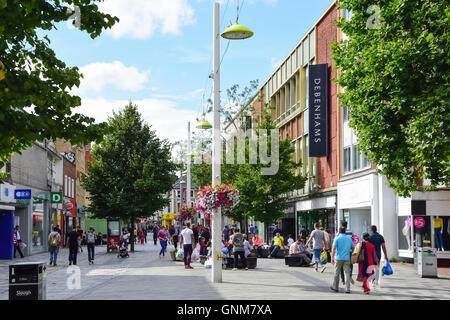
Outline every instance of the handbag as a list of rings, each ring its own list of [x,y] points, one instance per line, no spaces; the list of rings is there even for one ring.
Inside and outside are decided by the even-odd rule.
[[[208,269],[211,268],[212,268],[212,259],[210,258],[209,257],[207,261],[205,261],[204,267]]]
[[[19,244],[21,249],[23,249],[27,247],[26,243],[22,242],[19,242],[21,243]]]
[[[351,256],[351,264],[360,263],[364,261],[364,250],[362,244],[363,243],[358,243],[356,246],[354,251]]]

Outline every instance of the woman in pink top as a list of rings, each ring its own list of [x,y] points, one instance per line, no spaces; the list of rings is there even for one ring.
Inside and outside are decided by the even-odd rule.
[[[258,234],[255,234],[252,240],[253,246],[253,248],[257,250],[258,254],[258,258],[260,256],[262,256],[262,240],[259,236]]]
[[[165,226],[163,229],[158,232],[158,238],[160,241],[161,246],[161,250],[159,254],[160,259],[162,254],[164,258],[165,254],[165,250],[167,241],[166,228]]]

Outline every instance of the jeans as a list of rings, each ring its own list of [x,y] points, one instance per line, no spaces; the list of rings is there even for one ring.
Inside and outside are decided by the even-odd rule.
[[[239,252],[234,252],[234,268],[237,268],[238,262],[238,257],[240,257],[242,262],[244,263],[244,267],[247,268],[247,261],[245,257],[245,251],[237,251]]]
[[[20,246],[20,245],[19,241],[17,245],[14,245],[14,258],[16,258],[16,250],[18,251],[22,259],[24,256],[22,252]]]
[[[185,244],[183,245],[184,257],[184,262],[185,266],[190,266],[191,262],[192,253],[193,249],[192,244]]]
[[[345,282],[344,270],[342,268],[341,270],[341,278],[342,282]],[[353,265],[354,264],[350,264],[349,270],[350,270],[349,274],[350,278],[352,277]]]
[[[50,260],[55,266],[57,263],[57,256],[59,251],[59,247],[57,246],[50,246]]]
[[[77,263],[77,260],[78,246],[74,247],[69,247],[69,262],[70,262],[74,265],[78,264]]]
[[[165,256],[166,241],[164,240],[160,240],[161,249],[159,255],[163,254],[161,255]]]
[[[88,258],[89,262],[93,261],[94,260],[95,250],[95,244],[93,243],[89,243],[87,244],[88,254]]]
[[[314,260],[315,264],[321,263],[320,262],[320,260],[322,249],[313,249],[314,255]]]
[[[435,237],[435,246],[438,250],[440,249],[444,249],[443,240],[441,230],[441,228],[436,228],[434,229]]]
[[[271,257],[276,257],[277,254],[280,249],[280,246],[272,246],[274,247],[270,254]]]
[[[351,266],[350,261],[346,260],[336,260],[335,263],[335,273],[334,277],[333,288],[337,290],[339,289],[339,279],[340,273],[343,268],[345,275],[346,290],[350,292],[350,264]]]
[[[257,249],[258,257],[260,257],[262,256],[262,248],[259,246],[255,246],[253,247],[256,251]]]

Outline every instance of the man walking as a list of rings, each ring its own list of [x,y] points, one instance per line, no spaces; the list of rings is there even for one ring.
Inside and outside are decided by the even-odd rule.
[[[61,242],[61,237],[59,232],[58,231],[58,227],[54,227],[52,232],[49,234],[48,238],[50,254],[50,265],[58,266],[57,265],[57,256],[59,251],[59,247]]]
[[[332,286],[329,288],[337,293],[339,290],[339,279],[342,267],[344,269],[346,289],[346,293],[350,293],[350,272],[351,254],[353,250],[354,245],[351,239],[345,234],[346,230],[344,227],[340,227],[339,231],[339,235],[334,239],[332,248],[331,259],[331,263],[335,265],[335,270],[334,281]]]
[[[315,222],[314,226],[314,230],[315,229],[311,234],[306,244],[306,247],[313,239],[313,246],[314,260],[315,270],[317,273],[318,269],[318,264],[323,265],[320,261],[320,259],[321,253],[326,246],[325,236],[323,231],[319,230],[319,224]],[[321,273],[325,270],[326,266],[322,266]]]
[[[382,248],[386,261],[388,261],[388,257],[386,248],[385,244],[385,240],[383,236],[377,232],[377,226],[373,225],[370,230],[370,235],[369,242],[373,244],[378,258],[378,261],[381,261],[381,250]],[[375,266],[375,273],[372,285],[376,286],[378,283],[379,277],[380,271],[379,273],[379,268],[380,264],[376,265]]]
[[[233,236],[232,237],[232,242],[234,258],[234,266],[233,270],[237,270],[238,261],[239,257],[243,263],[246,271],[247,269],[248,271],[247,263],[245,255],[244,236],[238,231],[240,230],[236,228],[234,231],[235,232]]]
[[[80,237],[78,232],[76,226],[73,226],[71,233],[70,231],[66,240],[66,248],[69,248],[69,265],[76,265],[77,263],[77,255],[79,246],[78,241]]]
[[[158,236],[159,230],[157,226],[155,225],[154,224],[153,231],[153,235],[154,245],[157,245]]]
[[[19,229],[19,228],[18,224],[14,229],[14,258],[16,258],[16,251],[18,251],[22,259],[24,256],[21,250],[21,245],[22,241]]]
[[[185,269],[192,269],[194,268],[190,265],[193,248],[197,247],[196,246],[196,242],[193,231],[190,228],[190,223],[188,222],[187,221],[185,229],[181,232],[180,247],[183,246],[184,255],[184,259]]]
[[[94,228],[91,226],[90,225],[89,230],[86,234],[86,239],[88,251],[88,256],[89,264],[94,264],[95,246],[95,242],[96,236]]]

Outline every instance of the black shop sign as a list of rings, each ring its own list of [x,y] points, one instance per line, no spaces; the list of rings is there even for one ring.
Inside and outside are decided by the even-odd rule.
[[[309,157],[327,157],[329,152],[328,133],[328,98],[329,94],[328,77],[328,64],[309,65],[309,145]]]

